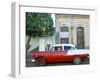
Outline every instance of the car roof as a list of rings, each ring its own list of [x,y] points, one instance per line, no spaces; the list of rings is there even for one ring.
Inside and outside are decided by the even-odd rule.
[[[75,47],[75,45],[73,44],[57,44],[53,45],[53,47],[60,46],[68,46]]]

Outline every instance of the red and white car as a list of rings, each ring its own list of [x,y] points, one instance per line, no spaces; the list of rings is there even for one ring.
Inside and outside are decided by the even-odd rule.
[[[80,64],[83,59],[88,59],[89,57],[89,50],[81,49],[76,49],[76,47],[72,44],[58,44],[54,45],[50,51],[42,51],[34,52],[32,55],[32,61],[35,61],[38,66],[42,66],[48,63],[63,62],[69,62],[73,61],[74,64]]]

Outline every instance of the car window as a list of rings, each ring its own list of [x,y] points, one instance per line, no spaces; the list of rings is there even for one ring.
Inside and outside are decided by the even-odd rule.
[[[62,49],[62,47],[60,46],[56,46],[58,47],[54,47],[54,50],[61,51]]]
[[[70,50],[71,48],[71,46],[64,46],[64,50]]]

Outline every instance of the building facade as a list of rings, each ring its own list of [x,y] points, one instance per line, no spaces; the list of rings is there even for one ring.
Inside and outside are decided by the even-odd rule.
[[[90,41],[90,29],[89,25],[90,27],[89,22],[90,22],[89,20],[89,16],[87,15],[82,15],[68,14],[56,14],[55,16],[56,20],[55,18],[56,24],[55,22],[56,28],[55,26],[56,30],[55,39],[55,43],[57,44],[62,43],[60,44],[65,43],[69,43],[73,44],[77,46],[77,48],[86,49],[84,48],[89,49]]]

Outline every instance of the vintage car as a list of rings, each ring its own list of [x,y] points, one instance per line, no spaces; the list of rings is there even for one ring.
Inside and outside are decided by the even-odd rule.
[[[64,62],[73,62],[75,64],[79,64],[83,61],[82,60],[90,58],[89,57],[89,50],[80,49],[76,49],[76,47],[72,44],[55,44],[57,45],[53,45],[52,49],[49,51],[42,51],[34,52],[32,55],[32,61],[35,61],[36,65],[41,66],[42,66],[48,63]]]

